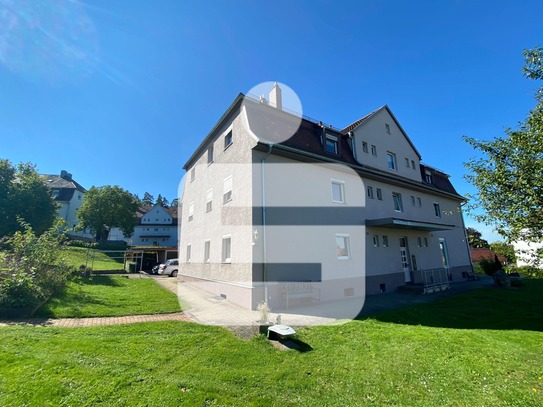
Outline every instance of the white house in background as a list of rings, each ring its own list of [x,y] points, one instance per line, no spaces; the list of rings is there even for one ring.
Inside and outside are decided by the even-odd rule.
[[[86,189],[72,178],[72,174],[67,172],[66,170],[62,170],[60,175],[44,174],[46,185],[50,188],[52,196],[54,197],[56,202],[60,204],[58,217],[64,219],[68,228],[74,228],[78,223],[76,213],[82,204]],[[81,231],[77,232],[71,231],[67,234],[76,237],[86,238],[90,239],[94,237],[89,231]]]
[[[472,270],[461,209],[464,198],[457,193],[444,172],[420,163],[421,156],[389,108],[385,105],[343,129],[337,129],[312,120],[298,118],[282,110],[281,92],[276,84],[269,101],[252,99],[240,93],[185,164],[186,176],[181,204],[180,275],[212,293],[251,309],[265,299],[273,309],[283,309],[293,287],[293,297],[307,295],[312,300],[324,302],[391,291],[405,284],[423,283],[428,286],[464,280]],[[277,135],[289,131],[294,135],[286,140]]]
[[[152,207],[139,208],[138,213],[138,224],[135,226],[133,235],[127,240],[131,245],[138,246],[155,246],[178,247],[178,235],[179,231],[177,213],[177,207],[164,207],[160,205],[156,205]]]
[[[540,257],[539,253],[543,248],[543,243],[538,243],[522,241],[517,241],[513,243],[513,245],[515,251],[516,259],[516,263],[517,267],[530,266],[534,266],[539,268],[543,268],[543,261],[536,262],[535,260]]]

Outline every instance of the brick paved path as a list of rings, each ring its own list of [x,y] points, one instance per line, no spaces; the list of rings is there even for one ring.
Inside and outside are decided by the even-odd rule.
[[[193,320],[187,315],[181,312],[176,313],[151,315],[137,315],[131,316],[109,317],[77,318],[66,318],[54,319],[34,318],[26,320],[0,321],[0,326],[4,325],[25,325],[44,326],[67,327],[84,327],[91,326],[112,325],[138,323],[145,322],[168,321],[179,321],[192,322]]]

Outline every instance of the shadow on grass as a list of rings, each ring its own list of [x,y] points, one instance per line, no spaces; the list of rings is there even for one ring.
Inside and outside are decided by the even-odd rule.
[[[492,287],[480,289],[450,297],[441,299],[431,303],[417,305],[391,311],[386,311],[363,317],[357,319],[373,319],[384,322],[435,327],[462,329],[522,330],[537,331],[543,332],[543,279],[526,279],[522,287],[508,289]]]

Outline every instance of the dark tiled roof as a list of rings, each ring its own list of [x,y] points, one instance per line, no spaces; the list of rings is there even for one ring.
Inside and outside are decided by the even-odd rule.
[[[494,261],[496,255],[500,262],[507,264],[507,260],[505,256],[500,255],[489,249],[485,248],[472,248],[471,251],[471,258],[473,262],[479,262],[483,260]]]
[[[420,169],[422,180],[426,180],[426,170],[430,171],[432,175],[432,183],[430,184],[424,181],[425,184],[430,185],[440,190],[448,192],[457,195],[459,195],[451,183],[448,175],[440,171],[428,166],[421,164]]]
[[[343,133],[347,133],[351,131],[357,127],[362,123],[368,119],[373,116],[379,111],[386,107],[386,105],[379,108],[351,124],[343,129],[342,130]]]
[[[348,136],[335,130],[322,127],[318,124],[302,118],[293,117],[291,114],[279,111],[272,107],[255,103],[246,103],[250,127],[257,137],[265,142],[277,140],[279,145],[288,147],[330,159],[344,162],[353,165],[360,165],[354,158],[349,142]],[[325,137],[327,133],[338,138],[338,154],[328,153],[325,148]],[[288,135],[293,135],[285,140]]]
[[[46,180],[46,185],[52,189],[59,189],[63,188],[68,189],[78,190],[82,192],[86,192],[85,188],[71,178],[63,178],[58,175],[43,174]]]

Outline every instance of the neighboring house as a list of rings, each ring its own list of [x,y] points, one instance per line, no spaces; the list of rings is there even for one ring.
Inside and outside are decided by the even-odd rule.
[[[44,174],[46,185],[50,188],[52,196],[54,197],[56,202],[60,204],[58,217],[64,219],[68,228],[74,228],[78,223],[76,215],[78,209],[81,207],[86,189],[72,178],[72,174],[62,169],[60,175]],[[67,234],[74,237],[91,238],[95,237],[88,230],[79,232],[71,231]]]
[[[138,210],[138,224],[135,226],[133,235],[129,239],[130,244],[136,246],[155,246],[178,247],[178,229],[177,207],[163,207],[159,204],[151,207],[143,207]]]
[[[403,284],[433,281],[437,278],[447,281],[462,281],[472,269],[461,208],[464,198],[457,193],[445,173],[420,163],[421,156],[388,107],[384,106],[341,130],[303,117],[299,124],[296,117],[282,110],[281,93],[276,84],[268,101],[258,101],[240,94],[185,164],[186,176],[181,208],[180,273],[206,290],[250,309],[265,299],[273,309],[284,307],[283,296],[287,282],[314,282],[320,290],[317,299],[322,302],[392,291]],[[293,137],[277,139],[278,133],[292,130]]]
[[[472,248],[471,251],[471,259],[474,264],[478,263],[484,260],[494,262],[496,258],[499,260],[502,265],[508,265],[507,259],[505,256],[497,254],[497,253],[490,249],[484,248]]]

